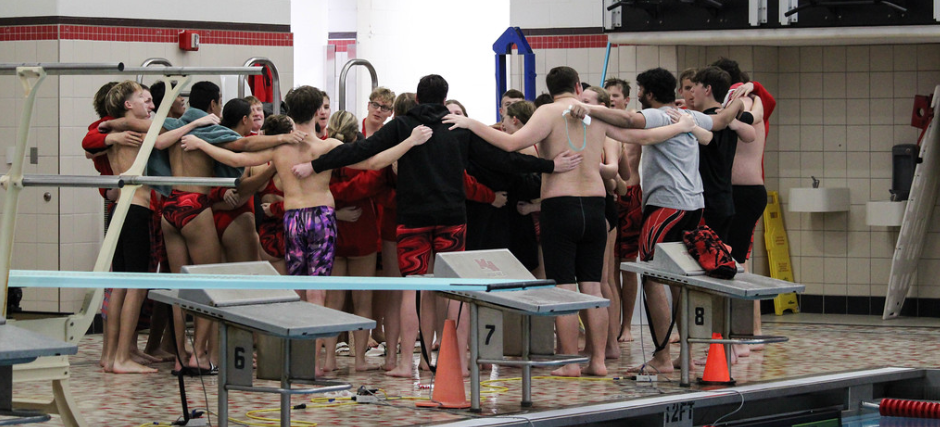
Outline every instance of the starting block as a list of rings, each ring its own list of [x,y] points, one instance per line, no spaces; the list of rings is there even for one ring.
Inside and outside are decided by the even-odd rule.
[[[771,299],[780,294],[803,291],[805,286],[790,282],[744,272],[740,267],[734,279],[726,280],[706,276],[704,271],[681,242],[657,243],[654,259],[648,262],[623,262],[620,270],[634,272],[680,288],[680,344],[681,386],[689,386],[689,343],[719,343],[725,346],[729,371],[731,364],[731,344],[756,344],[786,342],[788,338],[780,336],[753,336],[753,300]],[[711,339],[712,332],[721,332],[724,339]]]
[[[375,321],[305,302],[292,290],[283,289],[277,290],[180,289],[150,291],[149,297],[155,301],[176,305],[195,314],[221,322],[218,388],[218,426],[228,426],[228,390],[281,394],[281,426],[290,427],[290,396],[297,394],[312,394],[346,390],[352,387],[348,383],[315,380],[315,339],[337,336],[340,332],[375,328]],[[276,275],[277,271],[267,262],[247,262],[182,267],[183,273],[210,274]],[[252,362],[253,346],[252,332],[257,332],[266,337],[260,341],[258,359],[259,377],[281,380],[280,387],[254,387]],[[296,389],[290,386],[292,381],[321,387]]]
[[[507,249],[440,253],[435,256],[434,277],[443,278],[511,279],[531,281],[532,285],[516,285],[505,290],[479,291],[442,291],[445,297],[469,303],[470,311],[470,343],[471,411],[480,412],[480,394],[479,365],[484,363],[522,367],[522,407],[532,406],[531,383],[531,367],[536,366],[557,366],[574,363],[585,363],[589,358],[576,355],[554,355],[554,316],[577,314],[579,310],[608,307],[609,300],[554,287],[551,281],[537,281],[531,274]]]

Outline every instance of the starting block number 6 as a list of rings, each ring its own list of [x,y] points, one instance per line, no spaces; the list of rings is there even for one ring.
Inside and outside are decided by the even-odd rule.
[[[227,348],[222,351],[227,351],[227,364],[221,368],[226,370],[229,385],[252,386],[253,366],[248,360],[252,356],[253,342],[252,332],[229,325],[230,326],[223,326],[227,328]]]
[[[478,313],[478,326],[476,331],[479,345],[479,357],[485,359],[502,359],[504,355],[503,342],[503,315],[501,311],[485,307],[480,307]]]

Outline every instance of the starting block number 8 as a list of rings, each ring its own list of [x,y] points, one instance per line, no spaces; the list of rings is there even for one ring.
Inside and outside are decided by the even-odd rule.
[[[689,316],[690,321],[689,332],[689,337],[694,338],[711,338],[712,333],[718,325],[714,325],[714,319],[723,319],[722,308],[720,302],[716,302],[713,295],[700,292],[689,291],[689,313],[685,314]]]

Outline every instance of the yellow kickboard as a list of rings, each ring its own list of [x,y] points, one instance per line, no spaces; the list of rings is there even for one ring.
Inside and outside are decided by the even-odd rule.
[[[783,221],[782,213],[779,201],[779,194],[775,191],[768,191],[768,202],[763,215],[765,235],[765,244],[768,255],[771,278],[794,282],[793,272],[790,260],[788,240]],[[776,315],[781,315],[787,310],[791,310],[794,314],[799,312],[797,297],[795,293],[781,294],[774,298],[775,311]]]

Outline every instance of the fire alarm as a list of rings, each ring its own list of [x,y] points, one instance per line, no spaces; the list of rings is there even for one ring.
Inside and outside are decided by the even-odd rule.
[[[199,34],[191,30],[184,30],[179,33],[179,49],[186,51],[198,51],[199,47]]]

